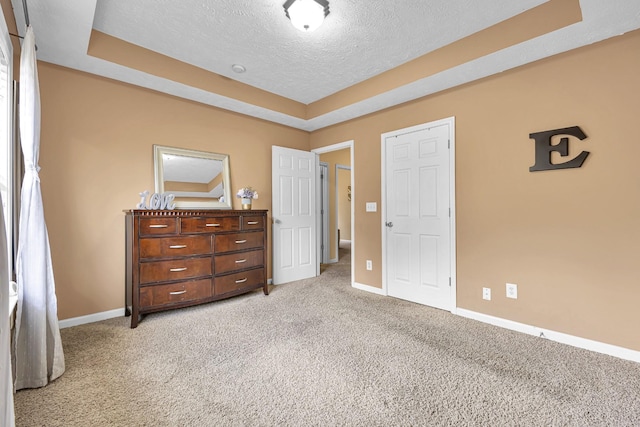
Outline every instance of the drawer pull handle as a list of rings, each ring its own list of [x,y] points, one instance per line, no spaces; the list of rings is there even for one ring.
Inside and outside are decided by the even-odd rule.
[[[247,242],[246,238],[245,240],[236,240],[235,243],[238,244],[242,244]]]
[[[257,225],[258,223],[258,221],[248,221],[248,223],[246,224],[251,225]]]
[[[181,268],[174,268],[170,269],[170,272],[181,272],[187,270],[186,266]]]
[[[206,227],[220,227],[220,224],[218,223],[208,223],[207,222]]]
[[[236,260],[235,263],[244,263],[248,260],[244,259],[240,259],[242,260]]]
[[[172,245],[168,247],[171,249],[180,249],[185,248],[188,246],[186,245]]]
[[[181,290],[183,291],[176,291],[168,293],[171,295],[179,295],[184,294],[188,291],[184,290]]]
[[[150,227],[148,228],[168,228],[168,225],[164,224],[153,224],[148,226]]]
[[[247,281],[249,279],[245,278],[244,279],[238,280],[235,281],[236,284],[243,283]]]

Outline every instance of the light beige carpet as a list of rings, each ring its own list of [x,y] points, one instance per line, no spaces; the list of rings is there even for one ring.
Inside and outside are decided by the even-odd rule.
[[[472,426],[640,426],[640,365],[476,322],[427,307],[351,289],[347,259],[343,250],[340,264],[329,266],[319,278],[274,287],[268,297],[259,292],[211,304],[146,316],[137,329],[131,330],[126,317],[61,330],[67,365],[66,374],[45,388],[16,393],[17,426]]]

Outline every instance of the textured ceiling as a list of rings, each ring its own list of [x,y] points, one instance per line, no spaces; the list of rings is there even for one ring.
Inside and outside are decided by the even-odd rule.
[[[207,3],[200,0],[98,0],[94,22],[95,29],[163,54],[292,99],[308,104],[496,23],[544,2],[546,0],[449,0],[445,1],[397,0],[356,1],[334,0],[330,1],[330,13],[321,27],[313,33],[304,33],[294,28],[284,14],[281,0],[218,0]],[[230,70],[233,63],[245,65],[247,72],[240,76]]]
[[[347,120],[512,68],[549,56],[640,28],[640,0],[581,0],[582,21],[463,63],[310,118],[303,118],[130,68],[87,55],[92,29],[241,82],[305,104],[311,103],[352,86],[541,4],[548,0],[387,0],[365,1],[330,0],[331,12],[323,25],[314,33],[303,33],[293,28],[284,13],[280,0],[28,0],[29,14],[36,36],[40,60],[100,75],[290,126],[310,131]],[[12,0],[19,32],[24,34],[24,18],[21,0]],[[231,72],[231,64],[241,64],[248,69],[243,75]]]

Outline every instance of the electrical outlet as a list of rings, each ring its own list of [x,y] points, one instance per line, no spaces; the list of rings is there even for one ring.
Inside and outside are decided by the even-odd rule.
[[[372,268],[372,260],[366,260],[366,269],[368,270],[372,270],[373,266]]]
[[[376,212],[377,210],[377,202],[366,202],[366,212]]]
[[[517,299],[517,293],[518,295],[517,289],[517,285],[515,284],[507,283],[506,286],[506,297],[508,298]]]
[[[489,288],[483,287],[483,291],[482,296],[484,300],[491,300],[491,289]]]

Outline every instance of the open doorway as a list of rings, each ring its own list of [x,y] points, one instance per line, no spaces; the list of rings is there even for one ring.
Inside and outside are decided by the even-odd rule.
[[[338,262],[341,258],[340,249],[350,251],[352,237],[351,220],[352,212],[351,201],[352,197],[351,190],[351,170],[350,166],[342,164],[335,164],[335,212],[337,228]]]
[[[320,275],[328,269],[337,268],[348,271],[351,277],[351,281],[353,285],[353,274],[352,261],[355,248],[355,240],[352,232],[353,226],[353,202],[354,198],[353,173],[353,141],[347,142],[313,150],[318,156],[320,164],[327,166],[319,177],[320,187],[325,185],[328,190],[326,195],[318,200],[320,220],[328,224],[324,227],[327,233],[321,233],[318,239],[319,243],[319,253],[325,252],[326,256],[318,257]],[[319,193],[323,193],[322,189]]]
[[[329,178],[328,163],[320,161],[319,163],[320,201],[319,205],[320,209],[320,249],[319,253],[320,259],[319,261],[321,265],[328,264],[330,259],[330,237],[329,218],[330,214],[329,209]]]

